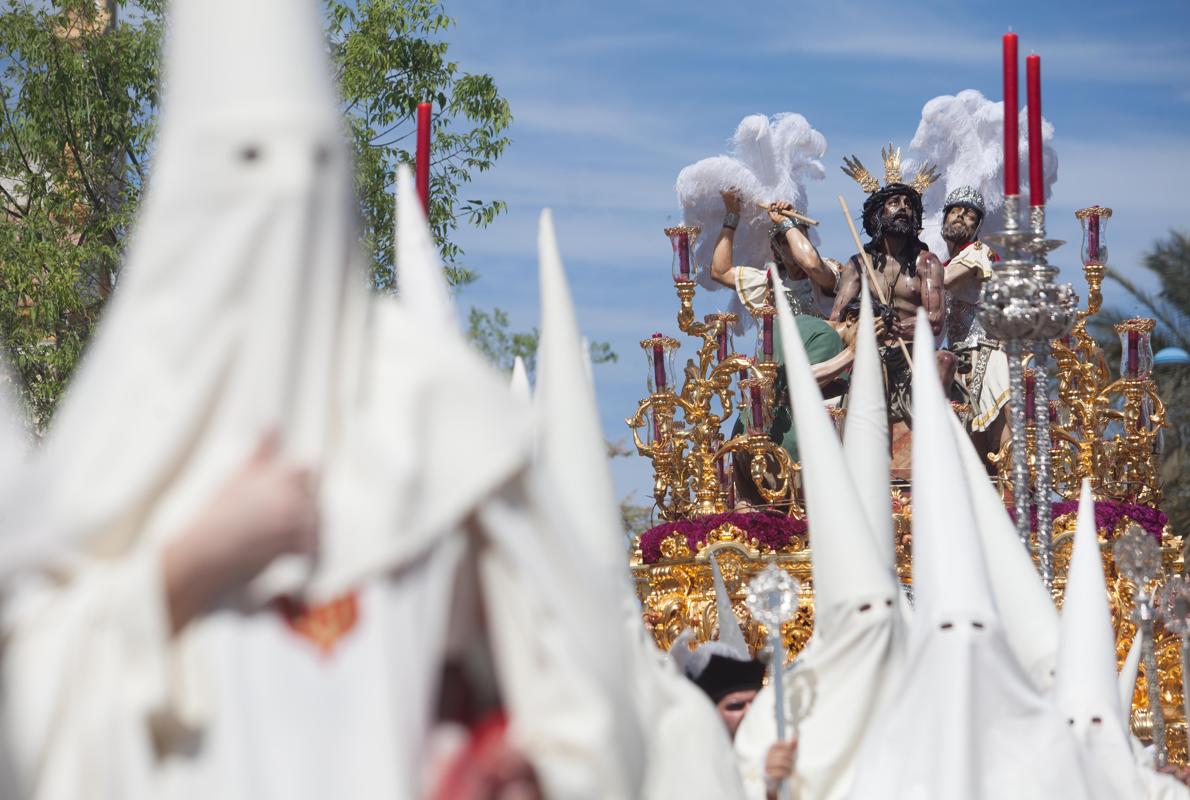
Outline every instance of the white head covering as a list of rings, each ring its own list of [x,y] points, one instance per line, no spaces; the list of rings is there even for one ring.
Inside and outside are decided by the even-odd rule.
[[[776,293],[791,403],[802,457],[803,484],[810,530],[815,597],[815,631],[787,679],[790,700],[799,694],[798,681],[807,675],[813,683],[812,700],[800,723],[796,783],[801,797],[842,798],[847,792],[861,742],[879,710],[890,701],[905,653],[906,623],[896,602],[899,594],[891,549],[875,546],[863,503],[851,502],[858,492],[833,425],[829,419],[783,291]],[[736,749],[741,758],[746,782],[755,793],[763,783],[763,761],[776,736],[771,689],[766,687],[753,703],[736,735]],[[882,496],[889,498],[886,470]],[[875,480],[865,488],[875,493]]]
[[[815,588],[815,637],[829,639],[843,622],[865,603],[880,605],[896,597],[898,591],[889,551],[874,547],[864,503],[840,502],[840,498],[859,496],[836,432],[830,421],[784,293],[777,289],[776,295],[791,403],[802,459],[803,493],[810,523],[811,549]]]
[[[711,564],[713,585],[715,590],[718,622],[718,639],[720,643],[734,650],[745,658],[750,658],[749,650],[738,619],[734,613],[730,597],[727,590],[716,557],[710,557]]]
[[[910,798],[923,800],[1085,797],[1077,750],[1066,726],[1025,676],[1007,644],[996,609],[965,481],[947,480],[962,468],[934,360],[933,341],[925,314],[919,310],[915,337],[913,397],[915,423],[913,445],[915,609],[909,656],[893,699],[870,731],[858,760],[851,798]]]
[[[728,799],[743,797],[738,774],[734,768],[726,728],[704,693],[677,671],[657,648],[643,627],[639,604],[629,584],[627,561],[596,400],[566,276],[558,249],[550,212],[542,213],[539,237],[539,271],[542,319],[537,361],[537,387],[534,395],[538,472],[550,495],[571,514],[562,535],[571,537],[576,566],[584,572],[603,576],[627,623],[618,628],[626,634],[631,670],[618,676],[621,692],[630,693],[632,709],[645,736],[643,797],[651,800],[709,792]],[[721,616],[721,634],[743,646],[743,659],[750,656],[728,601],[728,622]],[[525,393],[529,394],[523,364],[517,359]],[[679,732],[684,746],[675,749],[674,741]],[[554,482],[552,478],[565,474],[565,481]],[[615,604],[603,612],[614,614]],[[684,653],[700,659],[686,647]],[[514,391],[518,372],[514,365]]]
[[[396,252],[395,269],[398,301],[413,315],[426,321],[430,335],[443,331],[458,332],[458,321],[456,311],[437,251],[408,166],[402,163],[397,169]]]
[[[989,579],[1006,638],[1022,668],[1040,690],[1046,692],[1051,688],[1058,647],[1058,614],[1030,556],[1020,541],[1013,523],[1000,497],[988,477],[982,461],[958,419],[951,414],[950,419],[972,503]]]
[[[573,512],[575,519],[570,533],[606,575],[627,580],[627,556],[607,459],[596,399],[584,361],[584,350],[567,281],[558,251],[551,212],[542,211],[538,241],[540,266],[541,328],[537,359],[537,383],[534,395],[534,409],[537,420],[537,450],[539,460],[554,477],[566,476],[552,486],[561,504]]]
[[[865,514],[879,554],[885,563],[895,564],[895,548],[889,479],[890,463],[888,417],[881,364],[878,351],[866,273],[861,275],[862,291],[854,360],[848,396],[844,443],[847,466],[854,480],[858,494],[857,499]]]
[[[509,383],[510,389],[514,396],[526,402],[530,401],[532,397],[532,392],[526,367],[524,361],[519,355],[514,358],[512,371]]]
[[[1119,685],[1115,668],[1116,650],[1094,512],[1094,503],[1089,481],[1084,479],[1081,489],[1078,515],[1061,620],[1061,640],[1055,685],[1055,700],[1083,748],[1091,785],[1098,798],[1129,798],[1190,797],[1188,790],[1169,776],[1161,775],[1137,764],[1133,755],[1128,727],[1129,714],[1123,713],[1119,701]]]
[[[285,1],[175,0],[164,61],[168,78],[154,167],[117,292],[51,427],[38,471],[49,492],[50,531],[102,555],[117,556],[144,542],[159,543],[186,525],[268,429],[280,431],[284,457],[319,468],[323,547],[312,587],[321,595],[335,592],[370,571],[414,556],[525,461],[527,419],[482,386],[495,380],[461,344],[418,335],[412,319],[369,297],[355,218],[352,172],[315,3]],[[461,460],[425,446],[429,432],[451,427],[474,446],[473,457]],[[292,587],[303,573],[278,565],[257,584],[262,596]],[[401,223],[402,260],[432,257],[418,250],[417,209]]]
[[[1094,504],[1089,482],[1084,478],[1081,489],[1077,522],[1060,625],[1061,635],[1055,686],[1055,699],[1063,713],[1071,720],[1077,734],[1084,739],[1094,730],[1098,736],[1125,743],[1125,723],[1119,707],[1118,679],[1115,668],[1115,638],[1112,626],[1098,538],[1095,527]]]

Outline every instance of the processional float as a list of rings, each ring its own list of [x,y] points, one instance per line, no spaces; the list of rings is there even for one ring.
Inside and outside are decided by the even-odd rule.
[[[1183,539],[1161,510],[1160,457],[1165,411],[1152,376],[1152,319],[1130,319],[1115,325],[1122,347],[1117,379],[1113,377],[1104,352],[1085,327],[1100,309],[1108,258],[1106,230],[1113,210],[1094,204],[1075,213],[1082,229],[1081,259],[1086,283],[1086,305],[1081,308],[1073,286],[1056,282],[1058,270],[1047,257],[1064,243],[1047,238],[1041,157],[1040,62],[1035,55],[1026,59],[1030,166],[1030,205],[1022,226],[1017,158],[1016,35],[1005,35],[1005,187],[1004,230],[984,237],[1002,255],[982,295],[981,322],[1008,355],[1010,441],[989,456],[998,488],[1054,602],[1061,606],[1072,545],[1081,482],[1090,479],[1120,665],[1139,636],[1141,663],[1132,703],[1131,729],[1143,741],[1155,745],[1157,762],[1186,763],[1189,693],[1183,689],[1183,666],[1190,657],[1190,580],[1184,577]],[[674,368],[680,341],[659,332],[640,342],[648,363],[647,395],[627,422],[639,453],[652,460],[657,524],[635,538],[631,569],[656,643],[667,649],[687,627],[702,641],[715,636],[717,611],[709,561],[717,560],[748,644],[760,653],[776,638],[748,609],[749,584],[774,566],[791,576],[798,606],[778,628],[786,664],[804,647],[813,629],[814,599],[810,555],[812,536],[800,498],[799,464],[768,434],[774,413],[786,402],[774,352],[775,308],[766,304],[746,308],[755,319],[756,343],[750,355],[734,350],[732,313],[715,312],[697,321],[693,306],[698,268],[692,255],[699,228],[677,225],[664,230],[671,243],[673,284],[678,298],[677,330],[694,340],[694,353],[680,372]],[[910,592],[912,486],[897,481],[890,486],[898,576]],[[763,503],[746,503],[736,497],[735,474],[749,475]],[[738,408],[744,426],[730,438],[721,432]],[[846,411],[834,407],[832,415],[842,431]]]

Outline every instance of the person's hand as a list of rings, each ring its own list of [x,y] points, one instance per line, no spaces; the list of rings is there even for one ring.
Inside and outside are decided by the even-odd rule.
[[[1156,769],[1157,772],[1170,775],[1187,786],[1190,786],[1190,767],[1180,767],[1174,764],[1170,764]]]
[[[839,335],[845,349],[851,349],[855,347],[858,334],[858,318],[852,319],[840,324],[832,325]]]
[[[318,512],[314,491],[314,480],[310,470],[282,462],[279,452],[279,438],[275,432],[264,436],[250,458],[215,494],[200,523],[216,550],[222,551],[228,569],[246,582],[279,556],[289,554],[314,554],[317,549]]]
[[[730,188],[720,192],[724,207],[725,212],[739,214],[741,210],[741,196],[739,190],[735,188]]]
[[[176,632],[220,595],[243,586],[278,557],[287,554],[313,554],[317,551],[318,515],[312,471],[284,462],[279,455],[279,437],[274,433],[264,436],[251,457],[218,489],[192,525],[164,548],[163,565],[172,626]]]
[[[784,201],[779,201],[769,204],[769,217],[774,225],[788,218],[779,212],[786,210],[793,210],[792,204]]]
[[[797,737],[793,736],[788,742],[775,742],[770,748],[765,759],[764,771],[766,784],[773,787],[777,786],[780,782],[788,779],[793,776],[797,746]]]

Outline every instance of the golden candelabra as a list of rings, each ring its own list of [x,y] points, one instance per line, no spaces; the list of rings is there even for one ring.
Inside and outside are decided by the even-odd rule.
[[[802,604],[796,618],[781,627],[788,657],[796,654],[811,636],[814,608],[809,543],[803,534],[766,539],[747,529],[750,515],[735,514],[712,518],[713,527],[697,536],[688,535],[680,526],[709,514],[733,510],[732,474],[724,466],[725,455],[738,456],[767,503],[780,507],[786,520],[806,526],[797,495],[799,468],[765,430],[776,400],[777,364],[763,344],[773,321],[771,305],[750,310],[757,322],[760,343],[755,359],[730,352],[728,331],[734,315],[718,313],[696,322],[692,304],[695,291],[690,260],[675,241],[675,286],[680,303],[679,330],[700,340],[696,359],[687,361],[681,391],[674,389],[672,364],[662,376],[655,369],[678,349],[677,341],[659,334],[641,343],[650,357],[650,391],[628,423],[639,451],[653,460],[657,506],[665,523],[638,537],[631,563],[640,597],[657,644],[667,648],[684,628],[693,628],[700,640],[712,638],[718,621],[708,559],[718,559],[735,609],[750,645],[764,646],[764,628],[751,620],[742,601],[747,581],[771,562],[801,581]],[[1112,546],[1128,529],[1142,525],[1160,544],[1160,573],[1144,587],[1148,594],[1184,570],[1183,538],[1170,530],[1160,509],[1159,450],[1165,410],[1150,376],[1152,320],[1132,319],[1115,326],[1122,345],[1120,377],[1114,380],[1104,352],[1085,327],[1100,309],[1107,259],[1102,230],[1112,211],[1097,206],[1077,212],[1084,228],[1083,261],[1088,290],[1086,308],[1080,310],[1070,335],[1050,343],[1056,366],[1048,425],[1054,490],[1060,501],[1053,506],[1053,596],[1059,605],[1064,594],[1081,480],[1090,478],[1097,504],[1097,520],[1121,665],[1138,630],[1132,614],[1139,588],[1117,569]],[[1159,615],[1153,631],[1157,687],[1151,696],[1159,699],[1170,762],[1187,762],[1186,716],[1183,710],[1180,636],[1165,627]],[[911,493],[899,486],[892,495],[898,573],[904,583],[911,583]],[[1147,742],[1154,734],[1147,669],[1142,666],[1134,694],[1132,730]],[[1012,495],[1011,443],[992,458],[1004,496]],[[724,442],[719,429],[739,405],[750,423],[743,432]],[[1036,468],[1039,425],[1031,418],[1024,428],[1030,476]],[[1035,379],[1034,395],[1051,389],[1026,369],[1026,380]],[[698,232],[691,229],[668,229],[672,240],[683,230],[687,245]],[[1043,399],[1026,404],[1038,414],[1047,406]]]
[[[696,287],[690,273],[691,251],[699,229],[679,225],[665,231],[675,243],[676,264],[687,264],[686,270],[675,269],[675,287],[679,302],[678,327],[681,332],[700,341],[694,358],[688,359],[682,373],[681,387],[677,390],[673,356],[680,346],[677,340],[658,333],[640,342],[649,363],[649,396],[641,400],[635,413],[626,420],[638,452],[652,460],[654,472],[654,499],[659,516],[666,521],[726,512],[736,506],[733,488],[735,467],[746,468],[764,504],[796,517],[803,516],[795,492],[798,469],[780,443],[771,441],[767,424],[777,403],[777,365],[772,352],[775,308],[767,304],[751,310],[764,341],[755,359],[731,351],[730,327],[736,320],[735,313],[713,313],[698,322],[692,306]],[[721,427],[735,412],[736,383],[746,424],[742,432],[725,440]]]

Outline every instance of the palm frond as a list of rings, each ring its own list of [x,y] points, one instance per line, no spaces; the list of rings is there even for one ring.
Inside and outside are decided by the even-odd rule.
[[[1154,346],[1159,332],[1163,340],[1180,347],[1190,350],[1190,315],[1162,297],[1139,287],[1129,278],[1109,267],[1107,271],[1107,278],[1121,287],[1139,303],[1158,323],[1154,336]],[[1101,312],[1097,317],[1102,317],[1105,312]],[[1122,313],[1115,309],[1114,313]]]
[[[1162,285],[1159,296],[1181,309],[1190,313],[1190,284],[1185,280],[1190,271],[1190,237],[1187,233],[1173,230],[1166,239],[1157,240],[1143,258],[1143,265],[1160,278]]]

